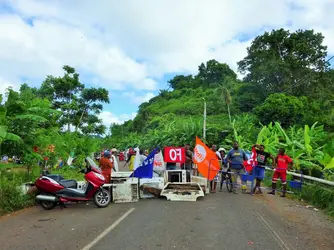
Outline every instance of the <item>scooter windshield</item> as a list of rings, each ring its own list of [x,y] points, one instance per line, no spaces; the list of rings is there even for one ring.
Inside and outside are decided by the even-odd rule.
[[[97,172],[101,172],[101,170],[98,166],[90,157],[86,157],[86,159],[93,171]]]

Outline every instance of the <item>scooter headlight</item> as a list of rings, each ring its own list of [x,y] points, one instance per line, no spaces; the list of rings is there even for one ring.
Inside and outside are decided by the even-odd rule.
[[[105,179],[103,175],[96,173],[94,173],[100,180],[105,181]]]

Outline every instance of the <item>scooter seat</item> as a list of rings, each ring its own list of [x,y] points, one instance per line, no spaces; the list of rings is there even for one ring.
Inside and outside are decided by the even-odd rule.
[[[65,179],[64,178],[62,175],[58,174],[47,174],[49,175],[45,175],[48,177],[58,182],[59,182]]]
[[[77,181],[75,180],[60,180],[59,183],[63,186],[67,188],[72,188],[76,189],[77,187]]]

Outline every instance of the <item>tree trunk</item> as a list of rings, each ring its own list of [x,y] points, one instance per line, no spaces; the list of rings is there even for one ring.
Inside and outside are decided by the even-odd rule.
[[[227,106],[229,119],[230,123],[231,124],[232,124],[230,110],[230,105],[228,104]]]

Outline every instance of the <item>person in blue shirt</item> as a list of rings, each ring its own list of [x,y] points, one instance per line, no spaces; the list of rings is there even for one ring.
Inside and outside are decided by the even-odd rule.
[[[241,179],[241,175],[245,173],[244,169],[243,162],[248,160],[248,158],[244,150],[240,149],[237,141],[233,142],[233,147],[229,152],[227,156],[227,161],[230,165],[231,170],[233,173],[235,180],[235,182],[233,186],[233,193],[237,193],[235,186],[236,183],[241,183],[237,180]],[[242,190],[246,188],[245,182],[241,181],[242,186]]]

